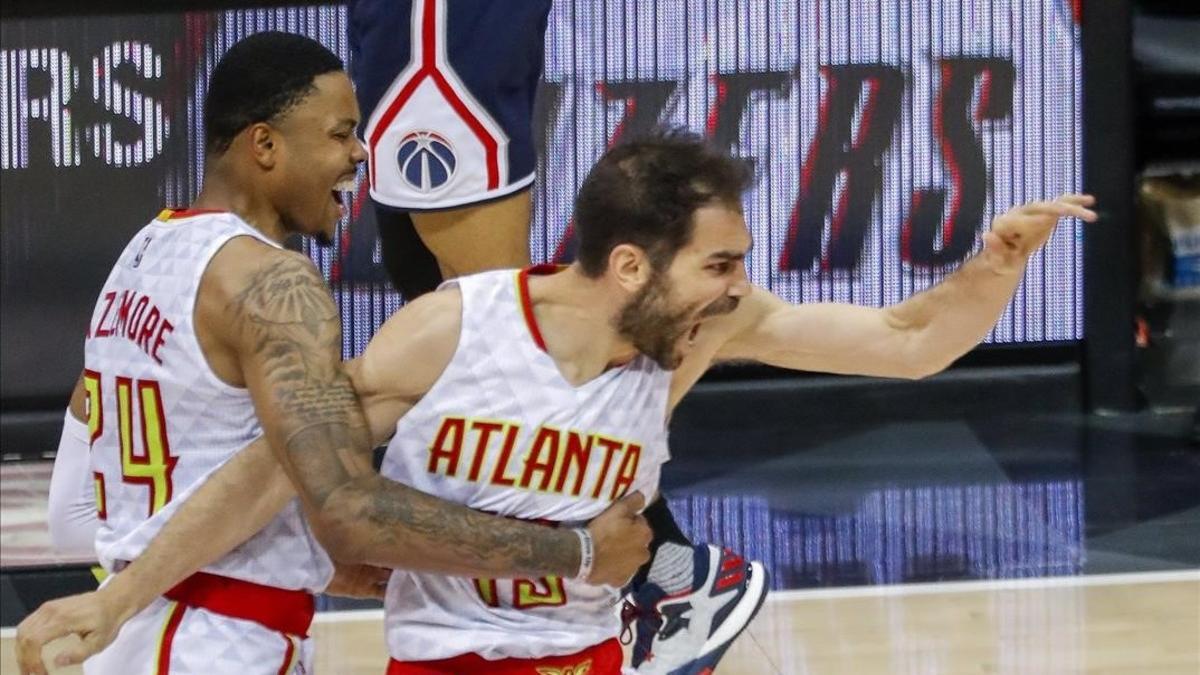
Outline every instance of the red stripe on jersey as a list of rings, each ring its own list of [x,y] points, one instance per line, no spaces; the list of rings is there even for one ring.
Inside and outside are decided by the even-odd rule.
[[[167,208],[161,213],[158,219],[163,221],[184,218],[206,214],[225,213],[228,211],[221,209],[209,209],[205,208],[191,209],[175,209]]]
[[[436,27],[436,8],[438,0],[424,0],[421,9],[421,30],[422,42],[419,68],[409,81],[404,84],[385,110],[368,141],[370,152],[370,167],[369,176],[372,187],[376,185],[376,169],[377,145],[383,134],[418,87],[427,77],[433,79],[435,85],[454,111],[468,126],[484,147],[487,167],[487,187],[490,191],[499,187],[498,143],[452,88],[443,73],[437,68],[436,49],[438,34]]]
[[[386,675],[427,675],[451,673],[487,673],[491,675],[524,675],[531,672],[548,673],[620,673],[624,657],[620,644],[616,638],[610,638],[600,643],[586,648],[573,654],[547,656],[535,659],[505,658],[497,660],[488,660],[473,652],[437,661],[403,662],[393,659],[389,660]]]
[[[188,605],[201,608],[223,616],[254,622],[280,633],[306,637],[313,619],[315,602],[313,596],[305,591],[283,589],[198,571],[163,595],[169,599]]]
[[[292,663],[295,652],[295,644],[292,639],[285,634],[281,634],[286,644],[286,649],[283,662],[277,674],[278,675],[288,675],[289,670]]]
[[[157,659],[157,675],[169,675],[170,667],[170,657],[173,640],[177,630],[187,609],[186,605],[182,603],[176,603],[171,612],[164,627],[163,633],[160,641]]]
[[[521,270],[518,274],[517,280],[520,305],[531,336],[538,348],[545,352],[547,348],[534,314],[528,286],[528,276],[535,268],[531,267]]]
[[[525,268],[518,273],[517,280],[519,299],[524,317],[535,344],[543,351],[547,351],[546,345],[534,314],[528,286],[528,276],[533,275],[543,276],[554,274],[566,269],[566,265],[559,265],[548,263],[544,263]]]

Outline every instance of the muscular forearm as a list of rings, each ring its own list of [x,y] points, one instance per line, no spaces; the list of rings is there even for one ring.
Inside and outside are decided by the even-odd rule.
[[[321,280],[309,262],[286,256],[255,275],[231,303],[229,313],[243,330],[239,340],[246,378],[267,437],[297,489],[316,536],[336,561],[481,576],[514,576],[575,575],[579,570],[579,541],[575,534],[480,514],[381,478],[372,468],[370,431],[355,391],[339,360],[342,345],[339,314]]]
[[[326,501],[324,515],[325,525],[339,535],[341,556],[354,562],[392,568],[402,568],[466,576],[536,577],[551,575],[571,577],[579,571],[580,547],[578,537],[569,530],[551,528],[482,513],[434,497],[393,481],[374,475],[360,478],[345,485]]]
[[[290,483],[264,441],[260,439],[227,462],[182,503],[141,555],[109,582],[101,591],[117,599],[129,614],[135,613],[191,574],[222,557],[266,526],[295,495]]]
[[[1022,275],[1020,270],[996,270],[981,257],[976,256],[939,284],[889,308],[890,320],[908,333],[904,358],[911,364],[921,364],[919,370],[929,373],[941,370],[978,344],[994,326],[1013,295]]]

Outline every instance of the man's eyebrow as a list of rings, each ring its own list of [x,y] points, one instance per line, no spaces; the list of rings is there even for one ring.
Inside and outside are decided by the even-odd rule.
[[[726,250],[713,253],[708,256],[708,260],[735,261],[744,259],[746,254],[742,251],[730,250]]]

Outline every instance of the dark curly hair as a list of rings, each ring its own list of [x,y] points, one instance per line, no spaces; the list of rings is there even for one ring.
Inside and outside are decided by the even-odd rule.
[[[718,203],[740,211],[742,193],[749,187],[752,175],[747,163],[729,156],[690,131],[679,129],[660,129],[648,135],[616,145],[604,154],[590,172],[580,189],[575,202],[575,225],[578,244],[577,259],[585,275],[595,278],[603,274],[610,252],[622,243],[634,244],[646,251],[655,269],[663,269],[692,238],[694,211],[709,204]]]
[[[205,101],[204,120],[207,154],[218,155],[226,151],[238,133],[252,124],[272,120],[285,113],[314,90],[314,78],[320,75],[343,70],[342,61],[320,43],[307,37],[283,32],[262,32],[250,36],[233,45],[220,60],[213,71]]]

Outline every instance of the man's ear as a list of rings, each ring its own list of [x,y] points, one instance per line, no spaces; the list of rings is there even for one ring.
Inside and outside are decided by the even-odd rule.
[[[279,140],[277,131],[264,121],[252,125],[242,132],[246,137],[249,143],[251,153],[257,163],[264,169],[272,169],[278,160]]]
[[[631,293],[638,291],[648,283],[652,275],[652,265],[649,257],[644,249],[633,244],[626,243],[615,246],[610,253],[608,261],[608,270],[610,275],[627,291]]]

